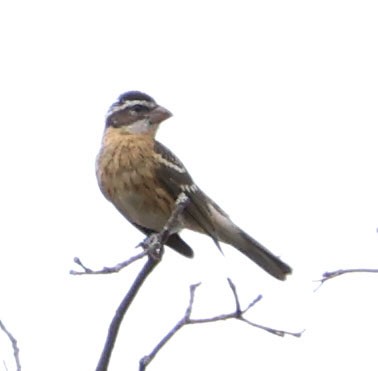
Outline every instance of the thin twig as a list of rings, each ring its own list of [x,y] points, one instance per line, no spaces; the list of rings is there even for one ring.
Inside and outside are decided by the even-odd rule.
[[[104,267],[98,270],[94,270],[83,264],[80,258],[76,257],[74,259],[74,263],[78,265],[83,271],[70,270],[70,274],[75,275],[84,275],[91,274],[95,275],[100,274],[109,274],[116,273],[123,269],[134,262],[154,252],[158,246],[165,243],[178,221],[178,217],[183,211],[189,201],[187,196],[183,193],[181,193],[176,200],[175,208],[167,222],[163,228],[159,233],[153,234],[145,238],[137,247],[141,246],[145,249],[140,253],[122,262],[110,267]]]
[[[148,249],[144,250],[140,253],[123,262],[119,263],[114,266],[110,267],[103,267],[102,269],[98,270],[94,270],[85,266],[78,257],[74,257],[74,263],[75,263],[80,266],[83,270],[84,271],[78,271],[72,270],[71,269],[70,274],[74,275],[97,274],[107,274],[116,273],[118,272],[132,263],[142,258],[148,254],[149,250]]]
[[[240,320],[252,326],[278,336],[283,337],[286,335],[289,335],[295,337],[301,337],[301,336],[304,332],[304,330],[297,332],[288,332],[290,331],[276,329],[266,326],[252,322],[247,319],[241,316]]]
[[[196,288],[201,284],[199,283],[190,286],[190,297],[189,304],[182,319],[178,321],[174,327],[166,334],[154,348],[150,354],[142,358],[139,363],[139,371],[144,371],[150,362],[154,359],[157,354],[166,343],[185,325],[190,321],[190,317],[192,310],[194,299],[195,292]]]
[[[0,321],[0,327],[2,331],[6,334],[10,341],[13,349],[13,352],[16,365],[16,369],[17,371],[21,371],[21,365],[19,355],[19,349],[17,343],[17,341],[10,331],[8,330],[1,320]]]
[[[357,268],[353,269],[340,269],[335,271],[327,272],[323,273],[323,276],[320,280],[316,281],[319,282],[319,286],[315,289],[315,291],[319,289],[325,282],[331,279],[345,274],[354,273],[378,273],[378,269],[374,269],[362,268],[360,269]]]
[[[209,323],[231,319],[238,319],[248,324],[278,336],[291,335],[291,336],[300,337],[304,331],[298,332],[291,332],[279,330],[258,324],[252,322],[243,317],[246,312],[262,299],[262,296],[260,295],[250,303],[249,303],[245,309],[241,309],[239,297],[235,285],[229,277],[227,280],[233,294],[235,302],[235,311],[227,314],[222,314],[208,318],[194,319],[190,318],[192,312],[196,290],[200,284],[198,283],[190,286],[190,299],[184,315],[164,337],[159,342],[148,355],[141,358],[139,364],[139,371],[145,371],[147,367],[166,343],[184,326],[190,324],[198,324]]]
[[[236,287],[230,278],[227,278],[228,283],[230,287],[234,297],[236,308],[235,313],[238,313],[239,317],[242,313],[242,312],[239,299],[237,292]],[[256,299],[253,301],[256,302]]]

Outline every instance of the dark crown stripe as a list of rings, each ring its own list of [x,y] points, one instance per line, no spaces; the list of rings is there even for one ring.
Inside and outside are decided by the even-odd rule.
[[[152,98],[148,95],[142,92],[138,91],[128,91],[130,92],[123,93],[123,94],[119,96],[119,102],[124,103],[122,102],[129,101],[135,101],[133,100],[140,101],[144,101],[151,102],[155,103],[154,99]]]

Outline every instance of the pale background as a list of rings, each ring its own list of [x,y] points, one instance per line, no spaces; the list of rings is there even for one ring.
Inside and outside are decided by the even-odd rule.
[[[190,284],[201,281],[195,308],[196,317],[216,315],[233,309],[233,301],[224,278],[231,277],[238,287],[243,305],[261,293],[265,298],[247,316],[252,321],[290,331],[307,330],[301,338],[280,338],[235,321],[185,328],[163,349],[149,369],[154,370],[287,370],[376,369],[377,297],[378,276],[353,275],[336,278],[314,293],[323,271],[352,267],[378,267],[378,177],[377,173],[378,13],[376,1],[93,1],[35,1],[3,2],[0,6],[1,63],[0,74],[0,164],[1,174],[0,213],[0,317],[19,341],[23,370],[93,370],[99,358],[109,323],[117,306],[138,271],[140,263],[115,276],[69,276],[76,255],[93,268],[113,264],[135,254],[134,247],[142,238],[99,193],[94,173],[94,161],[100,144],[106,111],[121,92],[134,89],[145,91],[174,113],[175,117],[164,123],[157,137],[181,158],[199,184],[242,227],[293,266],[294,274],[286,283],[277,282],[226,245],[222,257],[209,239],[186,231],[184,235],[196,251],[195,260],[183,259],[171,250],[143,288],[122,327],[110,370],[136,370],[139,361],[181,317],[187,305]],[[13,367],[8,340],[0,333],[0,360]]]

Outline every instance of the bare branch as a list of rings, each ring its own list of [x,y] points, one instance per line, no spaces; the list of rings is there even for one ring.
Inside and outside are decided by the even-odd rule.
[[[240,320],[252,326],[268,332],[275,335],[282,337],[286,336],[284,335],[289,335],[295,337],[301,337],[305,330],[304,330],[297,332],[291,332],[284,330],[280,330],[276,329],[266,326],[252,322],[241,316]]]
[[[201,283],[198,283],[190,286],[190,299],[184,315],[153,349],[149,354],[141,358],[139,365],[139,371],[145,371],[147,367],[166,343],[184,326],[190,324],[199,324],[208,323],[232,319],[238,319],[250,325],[279,336],[289,335],[299,337],[302,335],[303,331],[295,333],[276,329],[254,323],[243,317],[245,313],[262,299],[261,294],[249,304],[245,309],[241,309],[239,297],[235,285],[229,277],[228,282],[234,297],[235,303],[235,311],[231,313],[218,315],[213,317],[208,318],[194,319],[190,318],[192,312],[196,290]]]
[[[192,310],[194,299],[195,291],[200,284],[201,283],[197,283],[190,286],[190,297],[189,304],[182,319],[178,321],[174,327],[168,332],[154,348],[150,354],[142,358],[139,363],[139,371],[144,371],[150,362],[154,359],[157,354],[166,343],[186,324],[190,321],[190,317]]]
[[[180,195],[177,200],[175,208],[162,231],[160,233],[151,235],[142,243],[147,253],[142,256],[148,254],[148,260],[141,270],[124,298],[118,307],[109,327],[105,344],[99,361],[96,368],[96,371],[107,371],[109,364],[111,355],[115,344],[120,326],[127,311],[145,280],[161,260],[164,251],[163,247],[177,221],[180,214],[186,206],[188,199],[185,195]],[[87,268],[78,260],[78,264],[83,268],[85,273],[89,270],[90,275],[92,271]],[[139,256],[130,262],[132,262],[140,258]]]
[[[152,254],[163,244],[163,246],[178,221],[178,217],[183,211],[189,201],[187,196],[183,193],[181,193],[176,200],[175,208],[164,227],[159,233],[153,234],[145,238],[146,239],[135,247],[143,246],[144,250],[138,254],[125,261],[119,263],[111,267],[103,267],[102,269],[96,270],[89,268],[83,264],[80,258],[76,257],[75,256],[74,261],[83,271],[70,270],[70,274],[75,275],[98,274],[107,274],[116,273],[136,261],[139,260],[147,255]]]
[[[236,308],[235,313],[238,313],[239,315],[239,317],[242,313],[240,304],[238,295],[236,289],[235,285],[234,284],[230,278],[227,278],[228,283],[232,291],[234,297]],[[256,299],[255,298],[254,303],[256,303]]]
[[[0,321],[0,327],[2,331],[6,334],[10,341],[13,349],[13,352],[16,365],[16,369],[17,371],[21,371],[21,365],[19,355],[19,349],[17,343],[17,341],[10,331],[8,330],[1,320]]]
[[[148,248],[140,253],[123,262],[119,263],[114,266],[110,267],[103,267],[102,269],[98,270],[92,270],[92,269],[85,266],[78,257],[74,257],[74,263],[75,263],[80,266],[83,270],[84,271],[78,271],[72,270],[71,269],[70,274],[74,275],[97,274],[107,274],[116,273],[118,272],[132,263],[142,258],[147,255],[150,251]]]
[[[330,279],[346,274],[353,273],[378,273],[378,269],[374,269],[362,268],[360,269],[356,268],[354,269],[342,269],[334,271],[328,272],[323,273],[323,275],[322,279],[321,279],[316,282],[319,282],[319,286],[315,289],[315,291],[319,289],[324,283]]]
[[[188,197],[184,194],[180,194],[176,201],[176,206],[166,224],[160,233],[149,235],[140,245],[144,248],[143,252],[131,258],[112,267],[105,267],[100,270],[93,270],[85,266],[78,257],[74,259],[75,263],[79,265],[83,271],[77,272],[71,270],[71,274],[79,275],[84,274],[105,274],[118,272],[125,267],[147,255],[148,259],[124,298],[118,307],[109,327],[105,344],[99,361],[95,371],[106,371],[109,365],[110,359],[117,337],[121,323],[127,311],[145,280],[161,260],[164,251],[163,247],[177,223],[180,215],[188,203]],[[200,284],[195,284],[190,286],[190,294],[189,303],[182,318],[174,326],[160,341],[155,347],[150,354],[144,357],[140,361],[139,370],[144,371],[148,365],[155,357],[160,350],[182,327],[188,324],[196,324],[213,322],[230,319],[238,319],[250,325],[264,330],[279,336],[290,335],[299,337],[302,333],[294,333],[275,329],[252,322],[243,317],[246,312],[262,299],[261,294],[249,304],[245,309],[241,309],[239,297],[235,285],[229,278],[228,283],[234,297],[235,305],[235,311],[231,313],[218,315],[210,318],[192,319],[191,317],[195,296],[196,289]]]
[[[111,355],[115,344],[119,329],[125,314],[130,306],[143,283],[148,276],[157,265],[160,261],[149,256],[148,260],[136,278],[130,289],[118,307],[109,327],[107,336],[106,340],[100,359],[96,368],[96,371],[107,371]]]

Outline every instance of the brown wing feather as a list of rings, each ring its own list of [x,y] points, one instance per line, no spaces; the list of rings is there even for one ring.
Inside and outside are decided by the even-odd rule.
[[[154,149],[157,154],[168,162],[157,169],[157,177],[172,196],[175,199],[183,192],[187,195],[190,201],[185,210],[185,218],[189,225],[191,224],[192,229],[205,233],[211,237],[219,248],[218,238],[215,227],[211,219],[210,211],[205,201],[207,197],[194,183],[192,179],[182,163],[171,151],[159,142],[156,140]]]

